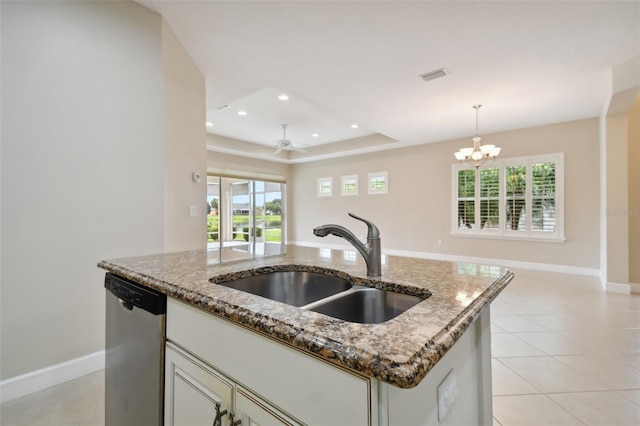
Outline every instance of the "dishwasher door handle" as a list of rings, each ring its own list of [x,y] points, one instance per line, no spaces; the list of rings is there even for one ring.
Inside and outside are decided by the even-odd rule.
[[[131,303],[124,300],[120,298],[118,298],[118,300],[121,306],[130,311],[132,311],[134,307],[135,306]]]

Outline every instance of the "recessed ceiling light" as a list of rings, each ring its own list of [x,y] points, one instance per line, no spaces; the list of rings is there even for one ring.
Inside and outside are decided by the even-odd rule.
[[[319,134],[317,133],[313,133],[311,136],[315,138],[319,137]]]
[[[278,99],[284,101],[288,100],[289,98],[286,94],[282,94],[278,96]]]
[[[350,127],[353,129],[355,129],[359,128],[359,125],[355,123],[353,125],[352,123]]]
[[[247,114],[247,112],[243,110],[241,110],[236,113],[241,116],[246,116]]]
[[[206,122],[206,126],[208,127],[212,127],[213,125],[213,123],[211,122]]]

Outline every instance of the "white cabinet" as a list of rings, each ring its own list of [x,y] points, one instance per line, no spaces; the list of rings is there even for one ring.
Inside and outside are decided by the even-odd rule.
[[[175,347],[167,353],[167,380],[165,392],[168,399],[165,410],[166,424],[173,425],[167,421],[175,417],[171,407],[177,399],[171,384],[177,382],[174,371],[176,367],[186,370],[174,357],[170,362],[169,354],[178,348],[186,348],[196,360],[189,361],[208,370],[222,381],[230,382],[234,388],[231,405],[235,418],[242,421],[242,426],[253,425],[261,426],[299,423],[317,426],[377,425],[377,381],[357,374],[309,355],[286,345],[173,299],[169,299],[167,306],[167,331],[168,347]],[[205,379],[199,380],[195,373],[191,373],[192,377],[211,391],[213,400],[222,400],[222,386],[212,389]],[[214,407],[209,401],[209,408]],[[212,421],[203,424],[210,425]]]
[[[282,425],[294,426],[299,424],[258,397],[240,386],[236,386],[236,419],[241,420],[241,425],[248,426],[259,426]]]
[[[165,404],[165,426],[231,426],[232,418],[235,425],[250,426],[261,426],[300,425],[298,423],[249,391],[239,386],[219,372],[193,357],[187,352],[169,343],[166,347]]]
[[[165,425],[213,425],[217,414],[225,411],[229,413],[232,407],[233,384],[213,370],[191,358],[188,354],[168,344],[166,348],[165,401]]]
[[[216,412],[216,401],[220,403],[220,410],[232,413],[242,426],[260,426],[304,424],[318,426],[372,425],[379,426],[422,426],[491,425],[490,313],[487,308],[418,385],[410,389],[401,389],[358,374],[322,360],[289,346],[183,303],[169,299],[167,314],[167,355],[165,425],[212,425]],[[446,416],[438,412],[438,387],[449,373],[456,379],[458,392]],[[225,415],[220,426],[229,426],[229,416]]]

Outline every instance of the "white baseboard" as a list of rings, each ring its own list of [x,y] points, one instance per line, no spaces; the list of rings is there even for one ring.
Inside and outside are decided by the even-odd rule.
[[[436,260],[459,262],[475,263],[491,265],[497,265],[509,268],[515,268],[553,272],[581,275],[598,277],[600,274],[600,269],[579,267],[567,265],[548,264],[489,258],[473,257],[436,253],[423,252],[403,250],[385,249],[382,254]],[[349,250],[351,246],[332,244],[326,244],[295,241],[288,241],[285,244],[319,248],[326,248],[344,250]]]
[[[105,368],[105,350],[77,358],[18,376],[4,380],[0,382],[0,402],[2,403],[60,384],[83,376],[100,370]]]
[[[617,283],[607,282],[606,285],[606,292],[617,293],[626,294],[630,294],[631,292],[631,285],[629,284]]]

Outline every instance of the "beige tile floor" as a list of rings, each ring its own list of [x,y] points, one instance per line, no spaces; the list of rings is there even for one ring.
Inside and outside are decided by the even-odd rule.
[[[516,270],[516,278],[492,305],[492,327],[494,426],[530,425],[543,426],[568,425],[601,425],[605,426],[640,425],[640,295],[623,295],[603,292],[595,278],[555,273]],[[0,408],[0,425],[17,425],[95,426],[104,424],[104,375],[103,371],[3,404]]]
[[[104,370],[97,372],[63,384],[11,401],[4,403],[0,406],[0,426],[24,426],[28,425],[39,426],[95,426],[104,425]]]
[[[515,280],[496,300],[492,306],[492,332],[494,425],[601,425],[605,426],[640,425],[640,294],[626,295],[603,292],[595,278],[563,274],[517,270]]]

